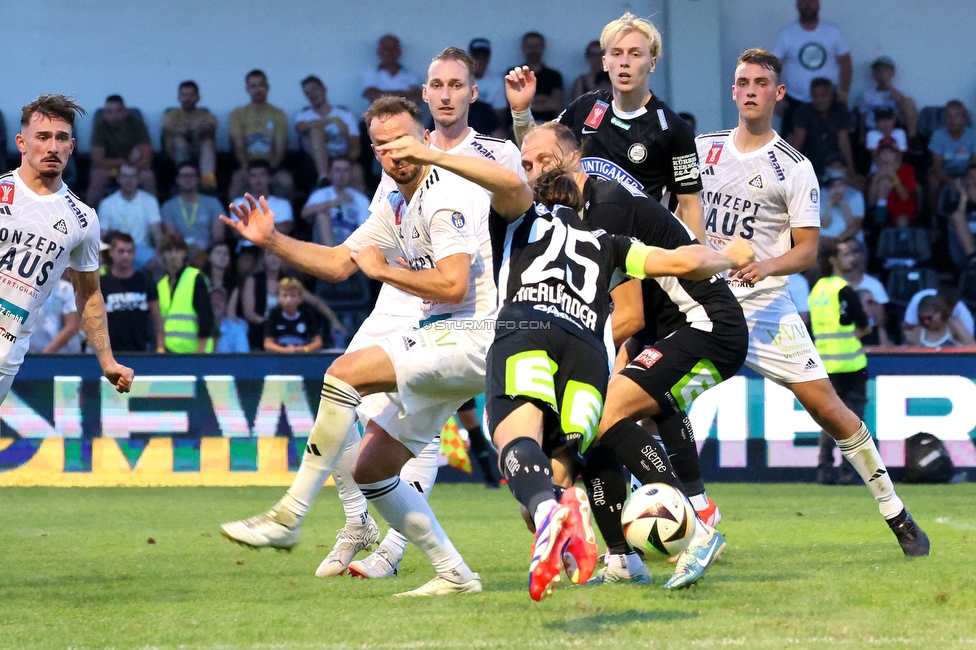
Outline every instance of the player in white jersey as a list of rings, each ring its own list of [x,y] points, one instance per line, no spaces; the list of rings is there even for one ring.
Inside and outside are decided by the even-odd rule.
[[[244,237],[275,254],[298,269],[334,283],[350,276],[358,267],[367,275],[423,299],[420,307],[396,316],[370,317],[354,338],[347,352],[334,361],[325,374],[321,400],[296,483],[314,482],[333,469],[341,452],[357,434],[356,417],[365,423],[365,431],[351,476],[386,521],[422,550],[437,570],[437,577],[408,595],[440,595],[481,590],[480,576],[471,572],[438,523],[425,499],[397,476],[405,463],[422,451],[458,406],[484,389],[485,353],[491,335],[478,325],[495,316],[497,297],[491,271],[491,252],[487,221],[490,200],[486,192],[449,172],[427,165],[411,165],[376,148],[405,135],[427,139],[418,108],[403,98],[387,97],[376,100],[364,117],[379,161],[398,186],[376,212],[339,247],[330,248],[291,239],[274,231],[273,216],[262,197],[260,205],[248,194],[248,205],[230,206],[238,220],[221,217]],[[269,513],[221,526],[226,537],[250,545],[248,529],[262,530],[269,520],[292,528],[309,506],[289,491]]]
[[[865,482],[906,555],[928,555],[929,538],[915,523],[896,494],[890,476],[864,423],[839,399],[829,380],[820,358],[788,292],[788,275],[806,270],[816,262],[819,239],[819,185],[811,163],[787,143],[771,127],[774,105],[785,95],[785,86],[780,83],[781,61],[765,50],[751,49],[739,56],[732,93],[740,114],[736,129],[698,136],[697,141],[701,170],[706,237],[708,245],[721,249],[736,233],[751,241],[757,261],[727,274],[727,281],[741,304],[750,332],[746,364],[764,376],[790,389],[812,417],[832,437]]]
[[[0,403],[5,399],[28,349],[30,335],[41,307],[68,267],[83,327],[105,375],[120,392],[128,392],[133,378],[133,370],[116,362],[110,346],[105,305],[99,286],[99,255],[100,235],[96,213],[70,191],[62,179],[62,172],[74,148],[73,126],[76,115],[85,112],[70,99],[60,95],[42,95],[22,109],[21,132],[16,137],[16,144],[22,155],[21,167],[0,177]]]

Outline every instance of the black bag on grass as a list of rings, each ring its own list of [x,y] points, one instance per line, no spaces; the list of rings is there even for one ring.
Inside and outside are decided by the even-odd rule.
[[[949,483],[955,475],[955,470],[950,456],[943,442],[930,433],[919,432],[905,440],[905,470],[902,479],[904,483]]]

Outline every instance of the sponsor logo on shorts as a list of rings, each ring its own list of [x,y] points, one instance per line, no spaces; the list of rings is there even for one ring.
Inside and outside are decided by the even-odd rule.
[[[714,165],[718,163],[724,146],[724,141],[720,141],[718,142],[713,142],[706,157],[705,163],[709,165]]]
[[[597,100],[593,106],[589,114],[584,122],[585,125],[594,129],[598,128],[607,112],[609,105],[605,102]]]
[[[819,366],[818,365],[812,358],[808,358],[804,368],[805,371],[809,371],[817,368]]]
[[[459,229],[463,228],[465,224],[465,219],[464,215],[460,212],[454,211],[451,216],[451,220],[454,226]]]
[[[403,343],[406,350],[409,350],[417,344],[417,342],[409,337],[405,336],[402,336]]]
[[[13,204],[15,191],[15,185],[13,181],[4,181],[0,183],[0,204],[11,205]]]
[[[16,342],[18,337],[9,331],[4,327],[0,326],[0,339],[4,339],[11,342]]]
[[[662,353],[652,347],[648,347],[641,352],[632,362],[632,364],[639,364],[648,369],[654,365],[659,360],[663,357]]]

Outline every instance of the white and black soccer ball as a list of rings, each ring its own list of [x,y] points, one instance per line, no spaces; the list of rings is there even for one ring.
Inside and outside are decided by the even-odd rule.
[[[656,483],[643,486],[633,492],[624,505],[621,515],[621,521],[626,540],[636,550],[648,556],[666,558],[678,555],[688,547],[695,528],[695,513],[688,499],[676,489],[663,483]]]

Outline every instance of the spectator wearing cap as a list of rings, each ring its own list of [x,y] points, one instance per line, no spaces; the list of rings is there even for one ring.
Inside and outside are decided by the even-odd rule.
[[[908,150],[908,138],[905,130],[896,126],[896,112],[887,106],[876,107],[873,112],[875,127],[867,132],[865,145],[867,150],[873,155],[880,146],[893,146],[903,153]]]
[[[475,62],[474,77],[474,82],[478,87],[478,100],[489,104],[501,120],[508,115],[508,106],[504,84],[504,75],[497,73],[490,68],[491,55],[492,51],[490,41],[486,38],[475,38],[469,43],[468,52]]]
[[[850,112],[845,104],[837,99],[834,84],[827,78],[816,78],[811,82],[810,89],[811,102],[802,104],[797,108],[793,117],[793,129],[788,138],[789,143],[804,154],[811,162],[818,176],[823,176],[827,162],[834,157],[840,157],[850,171],[854,169],[850,136],[853,125]]]
[[[589,92],[602,90],[612,92],[612,86],[608,72],[603,67],[603,51],[598,40],[594,40],[587,45],[584,55],[589,69],[575,80],[572,88],[571,101]]]
[[[862,194],[848,185],[846,172],[841,168],[836,167],[826,170],[821,182],[821,218],[820,239],[821,245],[836,245],[836,241],[854,238],[863,240],[862,228],[864,215],[864,199]]]
[[[898,123],[902,124],[907,132],[908,137],[913,137],[916,133],[918,114],[917,106],[913,98],[902,93],[893,83],[896,72],[894,61],[889,56],[881,56],[874,61],[871,66],[871,74],[874,81],[874,87],[866,91],[862,97],[860,105],[861,118],[864,122],[863,126],[866,131],[877,128],[876,121],[876,110],[883,108],[890,110],[894,115]]]

